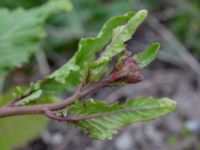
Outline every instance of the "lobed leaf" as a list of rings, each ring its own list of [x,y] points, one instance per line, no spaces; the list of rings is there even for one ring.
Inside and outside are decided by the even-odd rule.
[[[153,43],[150,47],[144,50],[144,51],[134,55],[133,57],[138,63],[139,68],[142,68],[140,69],[144,68],[152,62],[156,57],[160,47],[160,44],[158,43]]]
[[[84,132],[90,134],[92,138],[97,139],[111,139],[113,134],[117,133],[118,130],[123,127],[134,123],[140,121],[144,121],[153,119],[171,112],[175,110],[176,104],[175,102],[170,99],[166,98],[159,99],[149,98],[140,98],[140,97],[133,100],[129,100],[123,104],[121,105],[115,103],[115,104],[110,105],[105,102],[96,100],[95,101],[91,99],[83,103],[78,102],[68,108],[69,113],[76,118],[80,118],[75,120],[77,121],[71,122],[81,128]]]
[[[125,25],[119,26],[113,30],[112,39],[111,43],[109,44],[101,55],[93,65],[92,64],[93,74],[94,78],[98,78],[97,79],[103,75],[100,74],[105,71],[108,64],[112,59],[113,57],[126,50],[126,46],[125,42],[129,40],[132,36],[140,24],[143,22],[147,15],[147,11],[145,10],[140,10],[131,18],[130,19]],[[99,74],[101,75],[98,75]]]
[[[67,63],[57,70],[50,75],[40,81],[36,84],[36,88],[33,91],[37,92],[38,90],[42,90],[42,94],[38,96],[36,100],[42,96],[50,95],[53,96],[57,95],[62,92],[71,89],[74,84],[80,83],[81,79],[85,76],[86,68],[88,68],[88,65],[95,60],[95,56],[97,52],[101,51],[108,42],[111,37],[113,29],[124,24],[128,22],[129,19],[133,16],[134,16],[134,13],[127,13],[127,14],[119,16],[114,17],[108,20],[102,28],[97,36],[93,38],[82,38],[79,43],[79,47],[77,52],[75,54]]]
[[[147,11],[145,10],[140,10],[126,23],[128,24],[123,25],[118,27],[113,30],[112,41],[106,48],[104,52],[102,53],[100,58],[97,60],[97,64],[100,64],[107,61],[111,60],[112,58],[113,57],[126,49],[126,47],[125,42],[129,40],[132,36],[136,30],[139,25],[143,22],[147,15]]]
[[[63,84],[71,81],[75,74],[71,75],[73,71],[76,72],[77,80],[80,81],[80,76],[79,72],[81,72],[85,71],[85,67],[86,67],[94,61],[96,53],[102,50],[104,47],[109,41],[111,37],[113,29],[117,27],[126,23],[134,14],[135,13],[130,13],[123,15],[114,17],[108,20],[104,25],[97,36],[93,38],[82,38],[79,43],[78,50],[72,58],[62,67],[56,71],[51,75],[46,79],[53,79]]]
[[[107,21],[100,31],[96,37],[92,38],[82,38],[79,43],[79,47],[77,52],[75,54],[67,63],[47,77],[41,80],[34,85],[32,85],[32,90],[30,90],[29,96],[24,99],[23,104],[36,103],[40,103],[41,100],[47,97],[55,99],[59,94],[65,91],[71,90],[73,86],[79,83],[87,76],[88,70],[92,71],[90,75],[90,80],[96,81],[105,74],[105,71],[107,71],[108,64],[112,59],[115,56],[119,54],[126,49],[125,42],[130,39],[137,28],[142,22],[146,18],[147,12],[146,10],[141,10],[135,14],[131,12],[124,15],[114,17]],[[151,54],[152,48],[143,54],[137,56],[144,59],[149,63],[151,59],[147,55]],[[95,60],[96,55],[102,51],[106,47],[104,51],[100,55],[99,59]],[[108,44],[110,39],[112,39],[109,45]],[[43,102],[49,102],[44,100]]]
[[[9,11],[9,10],[4,8],[0,10],[0,21],[1,19],[0,26],[0,56],[2,56],[0,60],[0,75],[3,75],[15,68],[20,66],[24,63],[28,61],[28,58],[38,50],[39,50],[41,40],[45,39],[46,34],[44,28],[45,20],[51,15],[56,12],[61,10],[68,11],[72,9],[71,3],[67,0],[59,0],[55,1],[51,1],[47,3],[40,7],[31,9],[32,10],[27,10],[20,8],[13,11]]]
[[[25,94],[26,96],[27,88],[26,86],[18,86],[10,89],[5,93],[4,94],[0,99],[0,106],[2,106],[8,103],[13,100],[16,100],[24,96]]]

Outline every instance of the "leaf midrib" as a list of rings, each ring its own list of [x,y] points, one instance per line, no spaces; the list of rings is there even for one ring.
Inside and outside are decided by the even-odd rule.
[[[173,104],[168,106],[154,107],[139,108],[137,109],[125,109],[107,113],[101,113],[103,114],[98,113],[93,115],[89,115],[85,114],[86,115],[78,116],[72,115],[68,117],[69,121],[84,121],[88,120],[97,119],[101,118],[108,117],[121,113],[127,113],[125,112],[131,113],[141,111],[155,110],[158,109],[169,109],[175,106]],[[157,115],[154,117],[158,116],[160,115]]]

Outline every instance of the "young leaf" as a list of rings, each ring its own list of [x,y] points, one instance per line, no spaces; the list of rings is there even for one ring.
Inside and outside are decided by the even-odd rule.
[[[5,93],[0,99],[0,106],[2,106],[8,103],[9,101],[18,99],[19,98],[23,97],[23,95],[25,95],[27,88],[26,86],[20,86],[20,87],[18,86],[14,88],[12,88]]]
[[[156,57],[160,47],[160,44],[158,43],[153,43],[150,47],[144,50],[144,51],[134,55],[133,57],[138,63],[138,65],[141,69],[144,68],[152,62]]]
[[[66,78],[69,76],[72,71],[79,71],[80,69],[78,65],[76,65],[75,58],[76,57],[72,57],[67,63],[60,68],[54,72],[49,76],[45,79],[52,79],[63,84],[66,82]]]
[[[107,47],[105,51],[103,52],[101,57],[96,61],[96,66],[90,70],[92,70],[92,77],[96,78],[102,74],[106,72],[102,71],[107,67],[108,60],[110,61],[114,55],[116,55],[126,49],[125,48],[124,42],[131,38],[132,35],[141,22],[143,21],[147,14],[146,10],[142,10],[135,14],[133,13],[128,13],[124,15],[114,17],[107,21],[99,33],[96,38],[84,38],[80,40],[79,45],[79,49],[71,59],[63,66],[50,75],[40,81],[36,84],[36,88],[31,92],[32,96],[26,99],[27,105],[30,99],[34,104],[33,99],[32,99],[34,95],[35,100],[40,100],[44,97],[49,96],[55,96],[67,90],[71,89],[71,87],[81,82],[81,79],[85,77],[88,70],[87,70],[90,66],[95,61],[95,57],[97,53],[101,51],[106,45],[112,37],[112,42]],[[38,94],[34,94],[35,91]],[[111,36],[113,32],[113,37]]]
[[[114,29],[127,23],[134,15],[134,13],[128,13],[126,14],[121,16],[117,16],[112,18],[106,22],[99,33],[96,38],[87,38],[81,39],[81,40],[79,44],[79,51],[78,49],[76,60],[78,64],[84,66],[84,63],[87,61],[88,64],[90,64],[92,59],[92,61],[94,61],[95,53],[96,53],[102,50],[109,41],[111,39],[112,33]]]
[[[1,19],[0,26],[0,57],[1,55],[0,64],[0,75],[6,74],[9,71],[16,67],[18,67],[28,60],[29,56],[31,55],[39,49],[41,40],[45,38],[46,34],[45,35],[44,25],[45,21],[49,16],[58,11],[63,10],[68,11],[72,9],[71,3],[67,0],[58,0],[56,1],[51,1],[47,3],[40,7],[29,10],[25,10],[21,8],[13,11],[10,11],[6,9],[0,9],[0,21]]]
[[[119,16],[114,17],[108,20],[102,28],[97,37],[93,38],[82,38],[79,43],[79,48],[78,50],[72,58],[63,66],[50,75],[40,81],[36,84],[37,89],[36,87],[33,91],[37,92],[38,90],[42,90],[42,95],[38,96],[36,100],[40,99],[41,100],[40,96],[44,96],[49,95],[53,96],[58,95],[58,93],[71,89],[72,85],[74,85],[81,82],[80,81],[81,75],[85,72],[88,65],[89,64],[94,61],[96,53],[103,49],[103,48],[109,41],[111,37],[113,29],[124,24],[128,22],[128,20],[135,14],[133,13],[127,13],[127,14]],[[28,102],[29,98],[27,101]]]
[[[104,62],[108,61],[113,58],[112,57],[125,50],[126,48],[125,42],[129,40],[132,36],[136,30],[139,25],[143,22],[147,15],[147,11],[145,10],[140,10],[142,11],[138,11],[127,23],[128,24],[123,25],[118,27],[113,30],[112,41],[106,48],[104,52],[102,53],[100,58],[97,60],[97,64],[100,64]]]
[[[102,74],[100,73],[104,71],[107,66],[108,62],[112,60],[113,57],[125,50],[126,50],[126,47],[125,42],[129,40],[132,36],[140,24],[143,22],[147,15],[147,11],[145,10],[140,10],[142,11],[138,11],[125,25],[119,26],[113,30],[112,40],[110,44],[106,47],[105,51],[101,54],[100,58],[92,65],[94,71],[93,72],[94,75],[93,76],[98,79],[98,74]]]
[[[144,121],[154,119],[158,117],[166,114],[175,110],[176,104],[175,102],[167,98],[157,99],[159,100],[152,98],[137,98],[134,100],[130,100],[125,103],[121,105],[117,104],[114,104],[110,105],[105,102],[96,100],[91,100],[91,99],[82,104],[82,103],[77,102],[77,103],[68,108],[69,111],[75,119],[76,117],[76,121],[71,122],[80,127],[85,133],[89,133],[94,139],[111,139],[113,134],[117,133],[118,130],[123,127],[139,121]]]
[[[111,37],[113,29],[124,24],[125,23],[134,15],[133,13],[129,13],[124,15],[114,17],[107,21],[99,33],[95,38],[82,38],[79,43],[79,47],[78,50],[74,56],[62,67],[56,71],[51,75],[48,77],[46,78],[48,79],[52,79],[63,84],[69,82],[74,77],[74,73],[72,76],[71,73],[72,71],[77,73],[85,71],[85,67],[93,61],[94,61],[95,57],[95,54],[103,49],[103,48],[108,42]],[[80,81],[80,75],[75,75],[77,76],[77,81]]]

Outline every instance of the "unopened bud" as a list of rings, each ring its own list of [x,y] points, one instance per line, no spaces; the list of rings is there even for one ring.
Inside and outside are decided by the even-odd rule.
[[[136,83],[144,79],[143,75],[140,73],[137,62],[131,57],[130,53],[126,52],[124,58],[122,59],[116,64],[114,69],[113,70],[110,74],[110,83],[120,82],[131,83]]]

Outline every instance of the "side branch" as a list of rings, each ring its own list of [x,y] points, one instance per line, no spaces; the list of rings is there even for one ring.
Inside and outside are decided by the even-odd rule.
[[[17,106],[15,105],[11,102],[12,105],[7,105],[0,108],[0,118],[11,116],[23,115],[40,114],[46,115],[48,117],[53,119],[53,118],[57,119],[50,112],[52,111],[61,110],[69,105],[70,105],[76,100],[80,100],[86,97],[100,89],[106,86],[115,85],[122,82],[125,83],[135,83],[140,82],[143,78],[142,74],[139,71],[139,69],[136,61],[132,59],[131,55],[127,52],[125,52],[125,57],[117,63],[112,71],[105,78],[98,82],[93,84],[94,85],[88,84],[92,86],[87,87],[88,83],[87,79],[86,78],[86,82],[81,83],[75,94],[63,101],[55,103],[50,104],[46,104],[27,106]]]
[[[41,114],[46,115],[46,110],[52,111],[57,110],[63,109],[64,108],[73,103],[75,99],[76,100],[81,99],[95,92],[99,89],[104,87],[107,83],[104,81],[105,82],[100,82],[95,85],[92,87],[81,92],[82,84],[80,86],[75,94],[68,98],[63,101],[51,104],[45,104],[29,106],[11,106],[7,105],[7,106],[0,107],[0,118],[11,116],[26,115]]]

